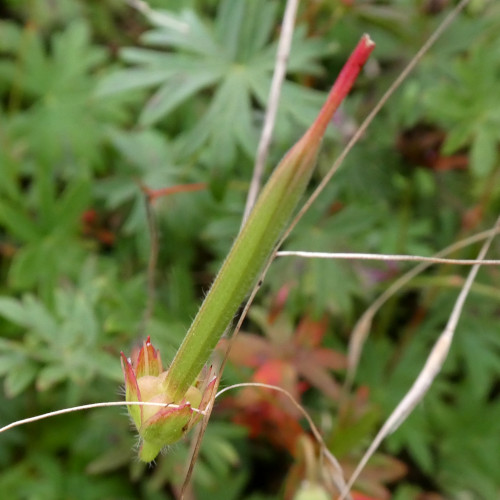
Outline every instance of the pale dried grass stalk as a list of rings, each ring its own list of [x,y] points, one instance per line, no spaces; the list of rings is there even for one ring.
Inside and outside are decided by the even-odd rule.
[[[435,378],[442,368],[447,357],[464,304],[481,265],[480,263],[474,265],[470,271],[454,306],[446,326],[435,343],[424,366],[412,386],[383,425],[377,434],[359,463],[342,493],[339,500],[345,499],[347,494],[362,470],[382,441],[402,424],[411,413],[427,392]],[[486,254],[500,225],[500,216],[495,225],[495,229],[485,241],[478,255],[477,260],[481,261]]]
[[[431,264],[450,264],[470,266],[475,264],[488,265],[500,265],[500,260],[487,260],[451,259],[435,257],[429,257],[412,255],[390,254],[351,253],[335,253],[323,252],[301,251],[280,251],[275,254],[279,257],[293,256],[310,259],[325,259],[362,260],[390,261],[395,262],[423,262]]]
[[[287,65],[290,53],[296,16],[299,0],[287,0],[278,45],[274,70],[269,95],[267,107],[264,120],[251,182],[248,193],[246,203],[242,224],[245,222],[257,198],[261,186],[264,169],[266,162],[274,128],[281,90],[286,73]]]
[[[227,391],[242,387],[253,387],[269,389],[279,392],[285,395],[299,411],[308,423],[314,437],[320,446],[323,455],[331,466],[334,472],[333,476],[331,478],[335,486],[339,492],[345,490],[347,487],[343,476],[342,469],[338,461],[328,449],[319,431],[311,417],[303,406],[285,389],[281,387],[263,383],[253,382],[246,383],[240,383],[229,386],[217,392],[216,397],[220,396]]]
[[[114,401],[112,402],[108,402],[94,403],[66,408],[38,415],[24,419],[18,420],[0,428],[0,434],[13,428],[45,419],[61,415],[79,411],[83,411],[91,409],[107,407],[128,406],[150,406],[161,407],[180,408],[180,405],[174,404],[173,403],[169,404],[150,402],[139,402]],[[204,415],[204,411],[197,408],[192,408],[192,411],[199,414]]]
[[[423,262],[406,273],[399,278],[377,298],[363,314],[357,322],[352,331],[348,348],[347,373],[344,388],[344,392],[349,392],[351,386],[357,369],[363,348],[370,331],[373,319],[375,315],[388,300],[396,293],[404,287],[415,277],[431,266],[433,262]],[[498,234],[499,230],[497,227],[477,234],[456,242],[442,250],[433,256],[433,259],[440,259],[465,247]]]

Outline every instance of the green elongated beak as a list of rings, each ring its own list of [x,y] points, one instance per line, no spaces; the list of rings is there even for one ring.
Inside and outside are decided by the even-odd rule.
[[[280,237],[290,220],[307,186],[315,166],[318,152],[326,129],[339,105],[351,89],[362,67],[375,47],[369,36],[364,35],[349,58],[331,90],[327,100],[315,121],[300,140],[291,148],[278,165],[261,193],[254,207],[224,262],[171,364],[164,382],[165,391],[179,402],[193,383],[209,358],[218,341],[227,329],[241,304],[251,290],[272,253]]]

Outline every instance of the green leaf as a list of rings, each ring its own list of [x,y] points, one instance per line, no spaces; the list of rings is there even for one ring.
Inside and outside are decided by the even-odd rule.
[[[23,304],[18,301],[18,300],[7,297],[0,297],[0,315],[7,319],[9,321],[20,326],[25,326],[25,327],[29,325],[29,321],[26,315],[26,311]]]
[[[154,86],[161,83],[171,77],[175,73],[174,69],[166,67],[167,68],[149,69],[129,69],[116,71],[101,79],[96,88],[94,95],[99,98],[131,90],[147,88]]]
[[[14,51],[19,44],[21,40],[22,35],[22,31],[18,25],[12,21],[0,20],[0,52],[10,52]]]
[[[24,242],[28,242],[35,241],[39,236],[39,231],[36,225],[27,217],[22,208],[13,204],[11,206],[5,199],[0,201],[0,221],[4,226],[8,228],[11,233]]]
[[[174,47],[179,50],[205,57],[215,56],[220,53],[220,48],[214,38],[213,34],[196,13],[186,10],[178,18],[179,21],[185,24],[187,29],[173,29],[169,27],[165,27],[147,32],[142,36],[142,41],[153,46],[167,46]]]
[[[99,324],[95,316],[92,306],[82,294],[78,294],[75,296],[72,313],[70,319],[72,325],[75,332],[75,339],[78,339],[86,344],[91,345],[97,341],[100,330]]]
[[[89,363],[93,368],[96,374],[98,374],[108,379],[117,383],[123,383],[123,374],[118,364],[115,360],[115,356],[113,356],[105,352],[97,351],[92,355],[91,363]]]
[[[36,283],[38,274],[44,265],[44,260],[41,254],[39,245],[30,245],[17,251],[15,257],[9,270],[9,284],[16,289],[28,289]]]
[[[35,379],[38,369],[37,365],[34,363],[29,361],[15,367],[11,370],[9,372],[5,379],[4,386],[6,395],[11,398],[16,396],[23,392],[31,383]]]
[[[498,155],[499,134],[497,129],[484,126],[483,125],[477,132],[472,143],[471,153],[470,157],[471,161],[471,168],[478,177],[484,177],[490,174],[497,161]]]
[[[0,355],[0,376],[5,375],[13,369],[21,365],[25,362],[25,357],[21,356],[16,353],[10,353],[8,354],[4,354]]]
[[[443,154],[452,154],[469,143],[473,135],[473,131],[469,122],[466,123],[458,123],[452,128],[447,136],[445,141],[442,147]]]
[[[144,126],[150,126],[174,109],[183,102],[202,89],[216,82],[219,75],[208,72],[204,74],[200,72],[197,74],[190,75],[186,74],[178,74],[173,78],[169,79],[166,83],[162,85],[159,89],[149,100],[143,109],[139,119],[139,123]]]
[[[162,170],[171,170],[165,166],[174,161],[171,147],[164,135],[153,129],[148,129],[142,131],[132,132],[117,130],[110,130],[109,137],[113,145],[128,163],[132,165],[133,169],[140,177],[143,182],[145,182],[144,174],[145,175]],[[126,182],[128,190],[135,190],[127,178]],[[116,186],[111,190],[111,195],[115,196]]]
[[[60,335],[60,329],[57,321],[45,304],[36,297],[28,295],[24,299],[26,315],[36,336],[37,336],[48,344],[56,344],[58,340],[58,335]]]
[[[97,165],[100,159],[96,147],[102,139],[103,117],[107,118],[109,126],[119,115],[115,112],[122,103],[116,100],[94,98],[94,89],[98,80],[94,73],[97,66],[105,60],[107,51],[92,43],[89,26],[82,20],[68,23],[64,30],[53,32],[47,40],[44,34],[34,29],[26,29],[17,49],[15,70],[8,78],[19,96],[21,110],[14,115],[15,132],[22,137],[23,156],[36,160],[35,173],[44,168],[59,172],[63,169],[67,175],[77,173],[83,168]],[[22,68],[22,79],[17,73]],[[49,180],[54,183],[54,176]]]
[[[85,178],[75,178],[65,189],[61,196],[57,200],[55,212],[55,218],[53,225],[57,234],[64,238],[70,237],[80,229],[81,219],[82,214],[89,205],[91,201],[90,194],[90,183]]]
[[[237,60],[238,56],[239,40],[242,25],[247,19],[245,16],[247,2],[238,2],[223,0],[219,5],[215,27],[215,34],[227,54],[230,60]],[[261,3],[260,0],[254,0],[253,5]]]
[[[36,386],[39,391],[44,391],[49,389],[58,383],[64,381],[68,376],[67,368],[63,365],[59,364],[54,364],[52,365],[48,365],[42,368],[38,373],[36,380]]]

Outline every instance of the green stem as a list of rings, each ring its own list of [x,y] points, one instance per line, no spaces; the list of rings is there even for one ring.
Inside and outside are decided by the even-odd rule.
[[[218,341],[230,324],[239,307],[254,285],[264,266],[270,257],[279,238],[294,212],[306,188],[315,166],[317,156],[323,135],[337,108],[349,91],[363,66],[375,46],[366,34],[364,35],[341,72],[330,93],[326,102],[312,126],[282,159],[264,188],[246,222],[231,249],[172,362],[164,383],[165,389],[174,402],[181,400],[190,386],[194,383],[198,375],[210,356]]]

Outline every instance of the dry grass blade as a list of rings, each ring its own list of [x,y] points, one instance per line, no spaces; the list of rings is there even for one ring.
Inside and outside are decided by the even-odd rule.
[[[363,314],[356,324],[351,335],[348,351],[348,367],[344,389],[344,393],[349,392],[351,386],[359,363],[363,347],[369,334],[371,327],[373,318],[380,309],[391,297],[405,286],[414,278],[428,268],[434,262],[423,262],[409,271],[399,278],[386,290],[381,294]],[[490,230],[482,232],[452,244],[436,254],[432,259],[442,259],[443,257],[484,239],[493,236],[499,232],[498,227]]]
[[[74,412],[83,411],[91,409],[107,407],[128,406],[145,406],[164,407],[179,408],[179,405],[175,404],[169,404],[150,402],[139,402],[114,401],[108,402],[94,403],[72,407],[62,409],[38,415],[24,419],[18,420],[0,428],[0,434],[13,428],[38,421],[57,416]],[[194,412],[204,415],[205,412],[196,408],[191,408],[193,412]]]
[[[484,260],[484,261],[464,259],[450,259],[435,257],[431,257],[408,255],[380,254],[358,253],[336,253],[320,252],[298,251],[280,251],[276,254],[278,257],[293,256],[304,258],[334,259],[355,260],[365,260],[411,262],[425,262],[431,264],[450,264],[471,266],[479,263],[482,265],[500,265],[500,260]]]
[[[433,347],[423,368],[410,389],[386,421],[376,436],[355,470],[339,500],[344,499],[363,468],[379,446],[382,440],[397,429],[411,413],[427,392],[435,378],[440,371],[447,357],[464,304],[481,264],[475,264],[470,271],[463,287],[457,299],[446,326]],[[483,245],[478,255],[478,260],[482,260],[486,254],[497,231],[491,233]],[[500,216],[495,225],[495,229],[498,230],[500,223]]]

